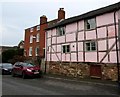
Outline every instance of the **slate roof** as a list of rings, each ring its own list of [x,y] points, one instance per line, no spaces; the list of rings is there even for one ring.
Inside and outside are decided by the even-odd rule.
[[[76,16],[63,20],[62,21],[57,23],[53,25],[48,27],[46,30],[49,30],[55,28],[59,26],[63,26],[67,24],[69,24],[75,22],[79,20],[81,20],[96,16],[101,15],[105,13],[111,12],[117,10],[119,10],[120,8],[120,2],[113,4],[102,8],[98,9],[85,13],[81,15]]]

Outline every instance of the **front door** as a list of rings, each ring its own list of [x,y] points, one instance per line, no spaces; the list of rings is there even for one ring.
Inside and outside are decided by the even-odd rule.
[[[90,68],[90,76],[96,78],[101,78],[102,76],[101,69],[101,65],[91,65]]]

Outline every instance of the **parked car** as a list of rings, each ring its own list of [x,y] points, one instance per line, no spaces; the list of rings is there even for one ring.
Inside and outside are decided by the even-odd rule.
[[[11,74],[12,69],[13,65],[10,63],[0,63],[0,73],[2,73],[2,75],[5,74]]]
[[[41,77],[42,76],[42,72],[39,66],[37,66],[31,63],[20,62],[16,62],[13,66],[12,73],[13,78],[15,75],[19,75],[22,76],[22,77],[24,80],[27,76],[32,77],[38,77],[36,76]]]

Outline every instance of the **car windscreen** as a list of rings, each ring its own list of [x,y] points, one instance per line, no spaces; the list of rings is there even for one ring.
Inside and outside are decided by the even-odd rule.
[[[35,66],[31,63],[23,63],[23,66],[28,67],[33,67]]]
[[[12,66],[12,64],[3,63],[2,66],[4,68],[11,68]]]

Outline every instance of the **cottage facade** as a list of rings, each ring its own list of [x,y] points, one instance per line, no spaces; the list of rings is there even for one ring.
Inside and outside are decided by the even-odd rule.
[[[81,78],[86,77],[96,77],[104,79],[108,79],[117,80],[117,68],[119,60],[120,52],[119,46],[118,36],[120,33],[118,30],[120,25],[120,20],[119,22],[120,16],[120,2],[106,7],[91,11],[87,13],[60,21],[56,24],[52,26],[47,28],[46,35],[46,59],[47,65],[50,69],[48,71],[52,73],[63,74],[68,76],[81,77]],[[110,73],[108,72],[113,72],[109,76]]]

